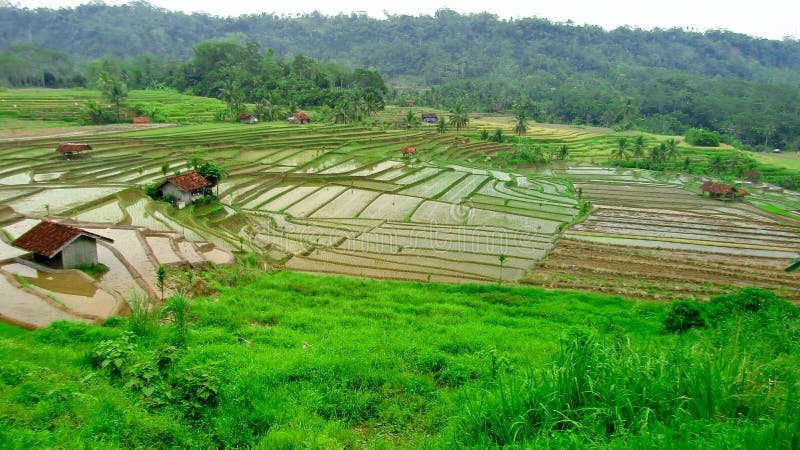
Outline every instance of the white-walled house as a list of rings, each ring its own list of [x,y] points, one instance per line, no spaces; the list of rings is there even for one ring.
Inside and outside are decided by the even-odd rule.
[[[111,239],[74,227],[49,221],[42,221],[11,243],[16,247],[33,252],[35,261],[57,269],[67,269],[82,265],[92,265],[98,262],[97,250],[96,246],[98,240],[113,243]]]
[[[170,196],[175,197],[177,207],[182,208],[187,205],[192,203],[194,200],[203,196],[206,188],[212,185],[210,182],[196,171],[191,171],[180,175],[169,178],[160,184],[158,187],[163,197]]]

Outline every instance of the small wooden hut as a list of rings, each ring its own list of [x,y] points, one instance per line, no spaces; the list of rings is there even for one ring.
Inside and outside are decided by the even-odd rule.
[[[64,143],[57,146],[56,152],[64,155],[65,159],[75,159],[79,158],[83,154],[82,152],[86,150],[91,150],[92,148],[89,144],[83,143]]]
[[[11,243],[16,247],[33,252],[35,261],[57,269],[67,269],[79,266],[96,264],[98,260],[96,244],[98,240],[113,244],[113,240],[75,227],[48,221],[42,221]]]
[[[711,198],[714,198],[726,200],[741,200],[745,196],[749,195],[749,193],[742,189],[729,185],[719,183],[715,183],[710,181],[705,181],[701,187],[703,193],[707,192]]]
[[[171,196],[176,199],[176,205],[179,209],[191,203],[196,199],[203,196],[206,188],[211,187],[212,183],[196,171],[192,171],[169,178],[157,186],[164,197]]]

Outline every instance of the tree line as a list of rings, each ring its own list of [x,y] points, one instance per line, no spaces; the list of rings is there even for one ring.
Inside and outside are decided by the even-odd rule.
[[[116,56],[121,61],[132,61],[131,77],[142,79],[137,68],[144,67],[144,72],[164,67],[168,73],[195,55],[195,43],[241,33],[236,40],[273,49],[273,57],[292,62],[297,55],[329,59],[351,67],[370,67],[388,79],[387,101],[415,100],[417,105],[450,108],[460,104],[473,111],[511,111],[516,107],[528,111],[532,120],[616,127],[662,133],[683,134],[692,127],[718,131],[724,141],[756,148],[798,148],[800,141],[800,43],[789,38],[779,42],[725,31],[689,32],[677,28],[648,31],[623,27],[608,32],[597,26],[579,26],[536,18],[503,20],[492,14],[459,14],[445,8],[430,16],[388,15],[381,20],[358,14],[327,16],[315,13],[292,17],[261,14],[229,18],[170,12],[139,1],[127,5],[111,6],[96,3],[60,10],[0,7],[0,59],[25,58],[23,44],[57,50],[82,63],[100,57]],[[48,76],[39,71],[19,71],[20,64],[2,64],[15,74],[0,74],[0,79],[55,84],[71,76],[62,63],[54,62]],[[177,86],[201,94],[219,90],[208,83],[195,82],[190,71],[167,76]],[[326,86],[326,82],[300,71],[291,85]],[[214,75],[247,86],[239,72]],[[300,102],[320,102],[327,93],[316,92]],[[326,98],[332,109],[341,100]],[[272,86],[271,92],[282,92],[281,86]]]

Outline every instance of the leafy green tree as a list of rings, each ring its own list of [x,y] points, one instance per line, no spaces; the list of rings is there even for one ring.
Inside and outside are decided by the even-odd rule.
[[[565,160],[569,154],[569,150],[568,145],[564,144],[559,147],[558,155],[558,159],[561,160]]]
[[[484,129],[482,129],[480,133],[480,138],[482,141],[486,141],[490,138],[488,130]]]
[[[462,105],[464,104],[459,104],[450,110],[449,126],[456,128],[456,131],[460,131],[460,129],[466,126],[469,122],[469,118],[467,109]]]
[[[170,167],[169,162],[164,162],[161,167],[161,171],[164,176],[166,176],[170,169]]]

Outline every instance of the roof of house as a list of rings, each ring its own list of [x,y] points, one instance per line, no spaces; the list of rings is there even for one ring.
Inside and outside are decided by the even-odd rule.
[[[252,116],[249,114],[245,112],[243,112],[238,115],[238,120],[246,120],[251,118]]]
[[[300,111],[299,112],[295,112],[292,116],[300,120],[310,120],[310,116],[304,112]]]
[[[55,151],[63,153],[73,152],[77,152],[85,150],[89,150],[93,148],[89,144],[83,143],[65,143],[59,145]]]
[[[757,171],[744,171],[742,175],[747,178],[759,178],[761,177],[761,173]]]
[[[701,190],[714,194],[721,195],[728,195],[733,192],[737,195],[744,196],[749,194],[742,189],[733,187],[733,186],[724,184],[716,183],[709,181],[705,181],[701,187]]]
[[[42,221],[17,239],[11,243],[17,247],[43,255],[49,258],[54,256],[69,244],[81,236],[86,236],[91,238],[113,243],[113,240],[81,229],[66,225],[48,221]]]
[[[437,114],[435,113],[423,113],[422,116],[423,120],[425,118],[438,118]]]
[[[401,150],[403,154],[412,153],[417,153],[417,149],[414,147],[406,147]]]
[[[180,175],[168,178],[158,186],[159,188],[163,186],[167,183],[171,183],[184,191],[193,191],[193,190],[211,186],[213,184],[196,171],[191,171]]]

